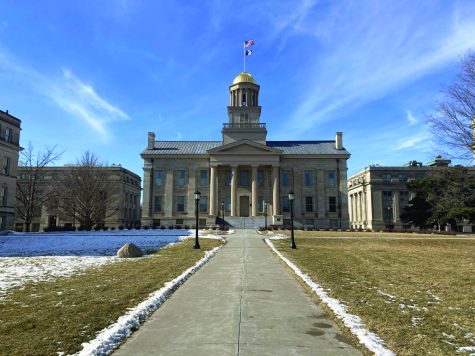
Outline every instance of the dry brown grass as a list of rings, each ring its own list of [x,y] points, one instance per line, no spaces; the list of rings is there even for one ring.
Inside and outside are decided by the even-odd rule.
[[[288,240],[280,240],[274,241],[275,246],[316,282],[329,290],[329,294],[347,305],[350,312],[360,316],[369,329],[379,335],[385,342],[387,346],[399,355],[413,355],[430,354],[439,355],[454,354],[459,347],[475,345],[475,239],[425,239],[381,238],[376,235],[372,238],[348,239],[325,237],[297,237],[298,250],[290,250]]]
[[[86,273],[66,278],[59,278],[51,282],[26,285],[26,287],[9,291],[5,300],[0,302],[0,355],[44,355],[62,352],[69,354],[79,351],[82,343],[94,338],[97,332],[114,322],[130,308],[135,306],[145,299],[152,292],[161,288],[164,283],[171,280],[196,263],[204,254],[204,250],[209,250],[221,244],[220,240],[200,239],[201,250],[192,249],[193,241],[189,239],[182,243],[161,250],[155,255],[147,258],[133,259],[91,270]]]

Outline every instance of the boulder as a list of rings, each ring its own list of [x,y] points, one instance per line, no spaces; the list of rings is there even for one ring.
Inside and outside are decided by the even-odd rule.
[[[132,243],[127,243],[119,249],[116,255],[120,258],[130,258],[141,257],[143,256],[143,252],[139,247]]]

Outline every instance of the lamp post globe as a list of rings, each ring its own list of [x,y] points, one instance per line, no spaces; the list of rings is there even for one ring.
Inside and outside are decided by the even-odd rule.
[[[194,195],[195,195],[195,239],[195,243],[193,247],[195,249],[200,249],[199,238],[198,239],[199,220],[199,202],[201,193],[197,190]]]
[[[296,249],[297,248],[296,245],[294,235],[293,212],[293,210],[294,194],[292,190],[290,193],[289,191],[288,198],[290,203],[290,207],[291,225],[291,247],[292,249]]]

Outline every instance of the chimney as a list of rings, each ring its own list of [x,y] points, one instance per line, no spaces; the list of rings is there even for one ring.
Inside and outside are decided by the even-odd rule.
[[[148,142],[147,149],[153,149],[154,147],[155,137],[155,133],[153,132],[148,132]]]
[[[343,148],[342,138],[343,134],[342,132],[336,132],[335,144],[335,148],[338,150],[342,150]]]

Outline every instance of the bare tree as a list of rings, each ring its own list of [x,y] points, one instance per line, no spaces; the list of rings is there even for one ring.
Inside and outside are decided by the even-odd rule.
[[[99,227],[103,226],[107,218],[112,216],[118,212],[118,202],[117,185],[112,183],[108,171],[105,167],[93,153],[86,151],[75,165],[71,165],[69,170],[65,174],[62,184],[57,186],[56,197],[51,203],[55,205],[61,213],[75,221],[77,221],[82,228],[89,230],[96,226]]]
[[[444,90],[445,96],[444,100],[438,103],[436,113],[427,117],[427,121],[437,142],[448,148],[449,152],[444,153],[449,157],[469,161],[474,158],[475,150],[475,75],[475,53],[470,53],[461,59],[460,64],[460,71],[457,76],[455,81]]]
[[[24,221],[24,231],[29,232],[31,228],[31,223],[35,213],[39,209],[48,202],[51,196],[51,190],[46,189],[42,190],[42,185],[46,172],[45,167],[55,162],[63,154],[56,152],[56,146],[50,148],[46,147],[44,151],[39,151],[35,152],[31,141],[26,148],[20,153],[20,164],[23,174],[17,181],[16,200],[17,198],[16,211],[17,216]]]

